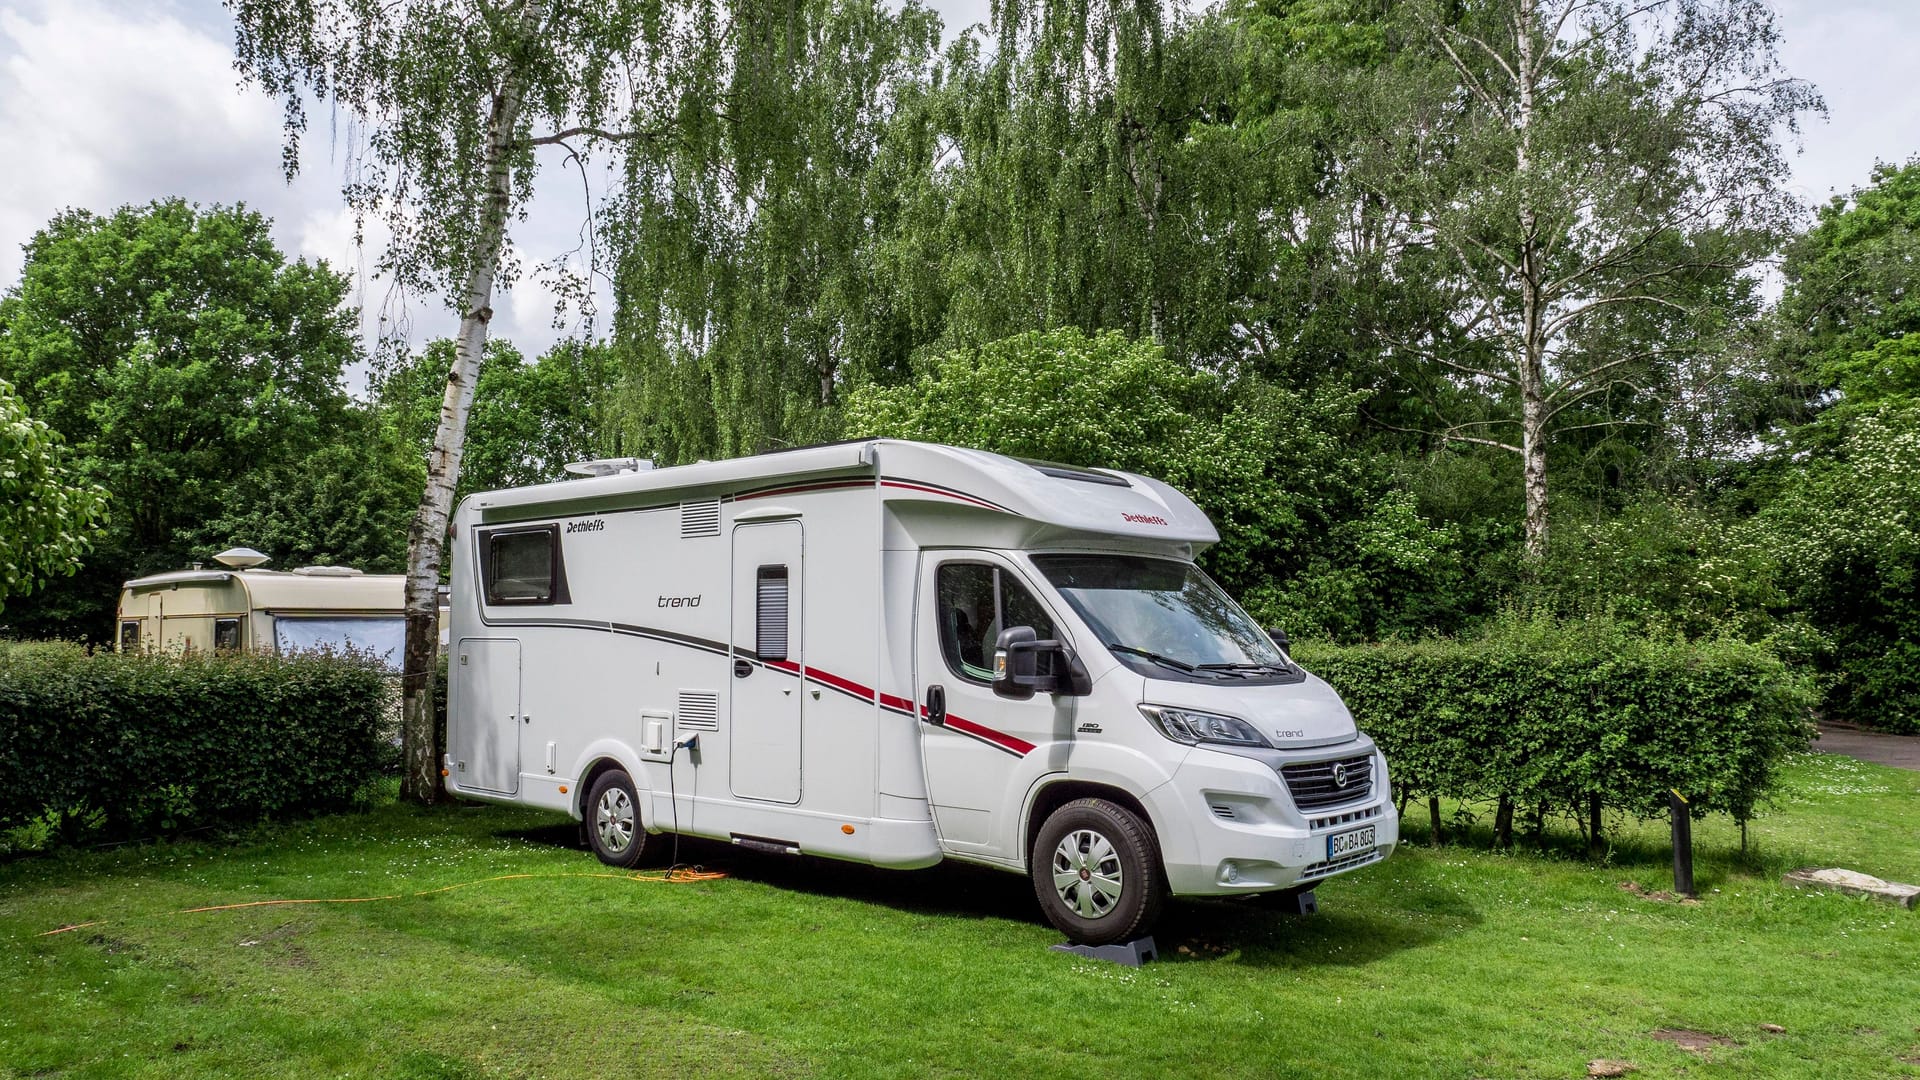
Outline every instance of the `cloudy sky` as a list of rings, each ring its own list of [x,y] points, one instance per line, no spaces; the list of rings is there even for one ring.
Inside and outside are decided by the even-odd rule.
[[[454,321],[431,296],[399,301],[370,273],[375,248],[357,249],[338,192],[346,164],[324,114],[313,117],[299,177],[289,186],[281,176],[279,111],[272,102],[237,85],[226,13],[216,0],[0,0],[0,288],[12,287],[21,269],[21,245],[57,211],[69,205],[101,210],[175,194],[203,203],[241,201],[275,219],[278,243],[291,254],[324,259],[354,276],[368,333],[385,317],[396,320],[415,343],[451,333]],[[1783,59],[1789,71],[1814,83],[1826,96],[1831,118],[1808,124],[1795,165],[1795,188],[1808,201],[1821,201],[1865,181],[1876,160],[1904,161],[1920,151],[1920,86],[1909,67],[1920,54],[1920,13],[1914,0],[1776,0],[1784,35]],[[557,258],[576,246],[583,199],[579,180],[549,171],[532,220],[515,231],[528,262]],[[524,282],[497,306],[496,329],[533,355],[564,333],[586,330],[576,318],[556,329],[552,296],[535,282]],[[933,0],[951,28],[985,19],[988,0]]]

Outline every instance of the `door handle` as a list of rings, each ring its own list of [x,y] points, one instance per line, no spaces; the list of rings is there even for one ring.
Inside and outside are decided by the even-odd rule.
[[[751,675],[753,671],[753,666],[749,661],[742,659],[737,659],[734,663],[733,671],[735,678],[745,678]]]
[[[925,710],[927,722],[936,726],[944,726],[946,721],[946,700],[943,686],[934,683],[927,688]]]

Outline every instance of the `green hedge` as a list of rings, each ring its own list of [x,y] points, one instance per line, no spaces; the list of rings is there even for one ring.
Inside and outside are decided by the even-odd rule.
[[[1695,816],[1725,811],[1744,823],[1767,793],[1783,755],[1809,745],[1812,687],[1765,648],[1735,641],[1692,643],[1645,640],[1603,621],[1585,624],[1507,623],[1482,639],[1360,646],[1301,645],[1294,656],[1340,691],[1361,726],[1383,747],[1399,794],[1496,804],[1506,810],[1495,829],[1508,840],[1513,806],[1531,815],[1563,810],[1597,824],[1602,806],[1645,818],[1665,815],[1670,788],[1686,796]]]
[[[128,655],[90,654],[74,644],[0,644],[0,832],[39,822],[67,832],[109,837],[141,836],[211,824],[238,823],[344,807],[377,777],[392,752],[380,735],[392,689],[380,666],[362,658],[322,655],[283,658],[251,654]]]

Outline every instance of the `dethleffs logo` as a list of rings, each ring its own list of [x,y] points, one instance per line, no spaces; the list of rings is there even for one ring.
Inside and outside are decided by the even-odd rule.
[[[1156,515],[1146,515],[1123,512],[1123,517],[1127,522],[1165,526],[1169,524],[1164,518]]]
[[[569,534],[580,532],[595,531],[603,531],[606,527],[604,519],[592,519],[583,521],[571,521],[566,523],[565,532]]]

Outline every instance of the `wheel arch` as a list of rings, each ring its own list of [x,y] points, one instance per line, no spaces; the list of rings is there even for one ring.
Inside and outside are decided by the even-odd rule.
[[[1030,800],[1022,832],[1021,864],[1030,869],[1035,841],[1046,820],[1061,807],[1078,799],[1093,798],[1106,800],[1129,810],[1144,823],[1155,845],[1158,859],[1164,865],[1164,851],[1160,850],[1160,834],[1152,816],[1140,799],[1123,788],[1105,783],[1063,777],[1038,787]]]

